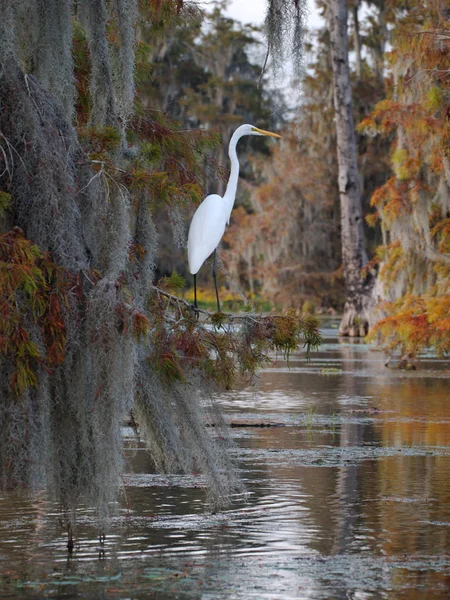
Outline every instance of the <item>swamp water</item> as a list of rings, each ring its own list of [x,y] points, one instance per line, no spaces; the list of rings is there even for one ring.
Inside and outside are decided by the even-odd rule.
[[[149,462],[130,432],[124,431],[133,473],[124,477],[125,491],[117,519],[103,546],[99,545],[89,512],[80,511],[77,543],[71,558],[67,557],[66,538],[59,525],[58,512],[42,498],[28,501],[12,494],[0,497],[0,598],[129,599],[276,599],[450,599],[450,364],[425,355],[421,362],[422,371],[407,373],[386,370],[383,357],[360,342],[338,341],[335,328],[323,329],[324,344],[308,363],[302,354],[294,355],[287,366],[282,360],[262,372],[255,387],[223,395],[220,401],[233,427],[240,467],[250,493],[247,502],[238,501],[228,511],[205,515],[200,477],[149,476]]]

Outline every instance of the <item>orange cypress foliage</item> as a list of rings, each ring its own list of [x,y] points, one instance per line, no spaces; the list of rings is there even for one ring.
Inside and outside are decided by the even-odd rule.
[[[13,360],[15,367],[11,375],[10,387],[18,396],[30,387],[37,387],[38,383],[37,370],[40,363],[51,369],[63,361],[66,335],[63,313],[68,304],[69,278],[62,268],[55,265],[48,254],[40,252],[38,248],[25,238],[20,230],[16,229],[0,236],[0,353]],[[38,326],[41,338],[37,340],[35,334],[29,327],[30,322]],[[38,346],[44,344],[45,351]]]
[[[395,302],[384,302],[381,307],[387,316],[377,322],[369,334],[369,340],[381,342],[384,349],[389,352],[399,351],[401,356],[410,360],[415,359],[420,352],[428,347],[433,347],[439,357],[446,357],[450,351],[450,294],[438,298],[427,296],[422,297],[407,295]]]
[[[397,19],[392,40],[393,48],[388,57],[395,78],[390,97],[377,104],[371,115],[360,124],[359,129],[371,134],[396,135],[392,144],[391,161],[393,175],[373,196],[371,204],[376,207],[384,233],[385,246],[377,250],[381,260],[380,276],[383,283],[385,296],[390,302],[381,302],[378,307],[381,318],[372,330],[371,339],[377,339],[387,351],[398,350],[410,361],[425,347],[431,346],[442,356],[450,351],[450,288],[449,284],[450,270],[450,103],[450,24],[445,15],[446,3],[442,0],[424,2],[392,0],[391,4]]]

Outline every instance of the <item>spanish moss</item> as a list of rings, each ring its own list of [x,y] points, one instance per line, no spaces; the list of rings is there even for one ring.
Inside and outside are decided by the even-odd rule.
[[[212,404],[207,392],[201,392],[200,377],[169,385],[147,361],[153,345],[145,336],[147,317],[138,311],[146,308],[152,284],[157,243],[147,192],[140,191],[132,198],[123,177],[129,167],[124,133],[132,111],[134,96],[134,51],[137,8],[133,0],[78,2],[76,15],[69,0],[36,1],[30,14],[38,16],[29,42],[22,27],[25,4],[2,4],[0,56],[0,117],[2,170],[1,191],[11,198],[10,210],[2,216],[2,265],[14,265],[1,270],[8,295],[2,297],[2,309],[8,312],[1,332],[13,338],[16,350],[2,345],[0,388],[0,485],[4,488],[24,487],[33,491],[46,490],[60,505],[72,532],[77,508],[82,501],[96,508],[99,529],[105,531],[118,492],[123,466],[121,426],[134,406],[143,438],[146,442],[157,469],[203,470],[210,486],[210,497],[215,507],[229,501],[229,495],[238,485],[231,461],[222,448],[229,445],[225,428],[220,449],[205,427]],[[72,124],[74,113],[74,65],[72,59],[72,21],[75,17],[85,30],[90,60],[90,124],[80,141]],[[107,30],[111,23],[117,25],[118,43],[108,41]],[[144,325],[138,336],[136,322]]]
[[[269,0],[265,21],[266,33],[275,73],[282,72],[285,67],[288,60],[292,61],[294,73],[297,77],[303,76],[303,56],[305,36],[306,31],[305,26],[307,11],[306,1],[302,0]]]

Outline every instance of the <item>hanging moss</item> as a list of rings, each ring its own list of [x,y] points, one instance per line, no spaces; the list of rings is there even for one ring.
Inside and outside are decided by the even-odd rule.
[[[132,114],[134,98],[135,35],[134,34],[134,29],[138,14],[138,0],[116,0],[110,4],[113,17],[117,23],[118,37],[118,43],[113,48],[113,76],[115,80],[116,101],[118,116],[124,132]]]
[[[130,118],[134,96],[133,75],[136,4],[133,0],[79,0],[74,8],[68,0],[32,2],[33,32],[29,41],[22,27],[27,2],[2,3],[0,23],[0,194],[2,212],[0,224],[0,487],[45,490],[62,506],[71,536],[78,506],[82,501],[96,508],[99,528],[105,531],[118,491],[124,462],[120,425],[132,410],[156,467],[162,470],[201,471],[207,476],[210,505],[220,506],[229,502],[233,493],[242,489],[229,450],[232,446],[224,423],[212,399],[212,391],[231,385],[238,375],[251,376],[272,350],[290,351],[304,337],[308,343],[317,343],[317,324],[286,315],[286,323],[249,316],[243,328],[211,331],[196,320],[194,312],[176,294],[184,283],[176,274],[165,282],[165,290],[153,287],[157,240],[151,209],[166,202],[179,244],[183,244],[180,209],[201,194],[195,167],[197,151],[208,144],[208,134],[189,135],[160,115],[154,117],[140,107],[139,118]],[[145,152],[149,145],[159,148],[154,165]],[[78,75],[77,90],[83,101],[72,97],[74,68]],[[79,19],[74,28],[76,61],[72,63],[72,19]],[[73,126],[75,106],[79,109],[78,129]],[[67,87],[56,88],[66,73]],[[259,332],[253,348],[251,338]]]
[[[36,0],[36,17],[39,19],[38,34],[36,41],[36,47],[33,53],[35,64],[34,73],[40,83],[56,100],[63,108],[70,123],[74,115],[74,80],[72,50],[72,0]]]
[[[93,125],[117,125],[117,113],[113,82],[110,51],[107,37],[108,21],[107,3],[103,0],[80,0],[77,4],[77,15],[86,33],[89,48],[91,68],[90,88],[92,103],[92,109],[90,120]]]
[[[265,22],[267,39],[275,70],[277,72],[284,68],[289,57],[294,67],[295,75],[300,76],[303,74],[303,55],[305,35],[305,23],[307,11],[307,6],[305,0],[269,0]]]

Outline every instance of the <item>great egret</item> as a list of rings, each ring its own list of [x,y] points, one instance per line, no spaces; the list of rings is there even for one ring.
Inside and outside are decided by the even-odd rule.
[[[206,197],[197,209],[191,222],[188,237],[188,259],[190,272],[194,277],[194,305],[197,309],[196,275],[204,262],[214,251],[213,274],[218,308],[220,312],[220,306],[216,276],[216,258],[217,248],[224,233],[226,224],[229,224],[231,213],[234,205],[239,175],[239,164],[236,151],[237,143],[241,137],[248,135],[269,136],[281,139],[280,135],[260,129],[250,124],[243,124],[235,131],[231,138],[229,146],[229,156],[231,163],[231,172],[225,193],[223,197],[216,194],[212,194]]]

